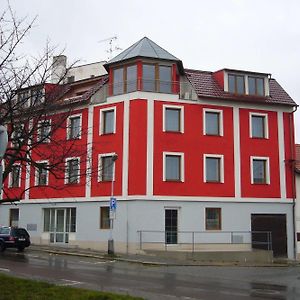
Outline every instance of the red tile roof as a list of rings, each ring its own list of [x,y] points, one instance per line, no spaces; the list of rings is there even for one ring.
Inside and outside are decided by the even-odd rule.
[[[198,97],[216,98],[224,100],[232,100],[252,102],[261,103],[282,104],[287,105],[297,105],[293,100],[278,83],[276,80],[271,78],[269,81],[270,85],[270,96],[266,97],[261,97],[246,95],[235,95],[231,93],[223,91],[222,87],[218,83],[215,79],[212,72],[193,70],[189,69],[185,69],[185,74],[197,93]]]
[[[296,150],[296,156],[295,154],[296,162],[296,166],[295,164],[296,170],[296,171],[300,172],[300,144],[296,144],[295,146]]]

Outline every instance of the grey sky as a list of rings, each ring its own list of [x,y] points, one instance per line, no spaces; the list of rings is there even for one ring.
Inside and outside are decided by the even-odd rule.
[[[296,102],[300,105],[300,87],[298,73],[300,69],[300,1],[296,0],[197,0],[188,0],[184,1],[172,0],[153,0],[149,1],[135,0],[128,1],[116,0],[105,1],[95,0],[53,0],[49,1],[33,0],[10,0],[11,4],[19,16],[38,16],[36,24],[23,46],[25,52],[34,53],[43,47],[47,38],[62,48],[66,47],[66,54],[69,60],[81,59],[83,64],[107,59],[108,42],[97,43],[97,41],[118,35],[118,46],[124,49],[146,35],[158,44],[183,61],[184,67],[203,70],[214,71],[223,68],[230,68],[271,73]],[[296,141],[300,143],[300,109],[295,115],[296,125]],[[0,0],[0,3],[5,4],[5,0]]]

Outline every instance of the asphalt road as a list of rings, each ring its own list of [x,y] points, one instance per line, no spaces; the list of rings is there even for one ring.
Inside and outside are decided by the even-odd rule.
[[[159,266],[152,267],[136,264],[71,256],[50,255],[46,253],[27,250],[24,254],[19,253],[12,249],[7,249],[5,253],[0,253],[0,272],[24,278],[43,280],[63,286],[71,286],[133,295],[155,300],[174,299],[183,299],[187,300],[196,299],[208,300],[213,299],[231,300],[256,299],[277,299],[300,300],[300,267],[266,267],[262,268],[248,267],[201,267],[197,266],[181,267],[163,267]]]

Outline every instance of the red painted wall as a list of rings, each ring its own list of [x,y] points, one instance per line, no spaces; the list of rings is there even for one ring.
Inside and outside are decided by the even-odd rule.
[[[224,72],[225,71],[222,70],[218,71],[214,73],[213,74],[214,79],[215,79],[223,90],[224,90]]]
[[[34,188],[30,188],[30,199],[62,198],[77,197],[85,197],[86,171],[86,160],[88,117],[88,109],[86,108],[66,113],[65,114],[61,113],[51,116],[51,121],[52,127],[62,122],[58,129],[55,130],[51,138],[57,142],[41,144],[32,151],[32,156],[35,161],[42,160],[48,160],[50,165],[55,164],[63,159],[70,157],[80,157],[80,182],[77,184],[65,184],[65,162],[59,164],[59,168],[55,168],[55,174],[49,173],[49,182],[48,186],[34,187],[35,173],[35,168],[31,166],[30,175],[30,186]],[[81,139],[71,140],[67,140],[67,116],[82,114],[82,130]]]
[[[128,186],[128,195],[146,195],[147,165],[147,100],[130,100],[130,110],[129,145],[129,153]]]
[[[215,106],[194,104],[178,103],[184,107],[184,133],[177,133],[163,132],[163,104],[169,104],[173,105],[175,104],[161,101],[155,101],[154,112],[154,195],[185,196],[219,196],[230,197],[234,196],[234,163],[233,140],[233,115],[232,108],[228,107]],[[183,152],[185,164],[185,182],[163,182],[163,152]],[[205,183],[203,179],[203,154],[219,154],[224,155],[224,183]],[[209,136],[203,135],[203,108],[223,109],[224,131],[224,136]]]
[[[295,145],[294,138],[294,115],[290,113],[283,113],[284,130],[285,152],[285,168],[286,180],[287,198],[292,198],[294,193],[293,192],[293,179],[294,181],[293,172],[293,167],[292,160],[295,159],[295,153],[291,147],[291,145]]]
[[[111,182],[98,182],[98,155],[104,153],[111,153],[115,152],[118,156],[118,158],[115,163],[115,174],[114,195],[118,196],[122,194],[122,181],[123,149],[123,130],[124,108],[124,102],[120,102],[115,104],[103,105],[94,107],[93,122],[93,138],[92,161],[92,171],[93,169],[91,184],[91,197],[102,196],[111,196]],[[108,134],[102,135],[99,134],[100,122],[100,110],[108,107],[116,107],[116,133],[112,134]]]
[[[278,129],[277,112],[257,110],[240,109],[240,138],[241,160],[241,193],[242,197],[267,198],[280,198],[280,181],[279,158]],[[269,157],[270,165],[270,184],[251,184],[251,173],[250,156]],[[250,124],[249,119],[250,117],[249,112],[267,113],[268,118],[269,139],[253,138],[250,137]]]

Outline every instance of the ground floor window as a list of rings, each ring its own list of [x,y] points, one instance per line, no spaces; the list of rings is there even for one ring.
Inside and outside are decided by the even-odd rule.
[[[221,208],[206,208],[206,230],[221,230]]]
[[[76,232],[76,208],[45,208],[44,211],[44,232],[50,232],[50,243],[69,243],[69,232]]]
[[[107,206],[102,206],[104,207],[100,207],[100,229],[110,229],[110,208]]]
[[[9,226],[11,226],[18,227],[19,223],[19,209],[10,209],[9,216]]]
[[[178,240],[178,210],[176,209],[165,209],[165,243],[168,244],[177,244]]]

